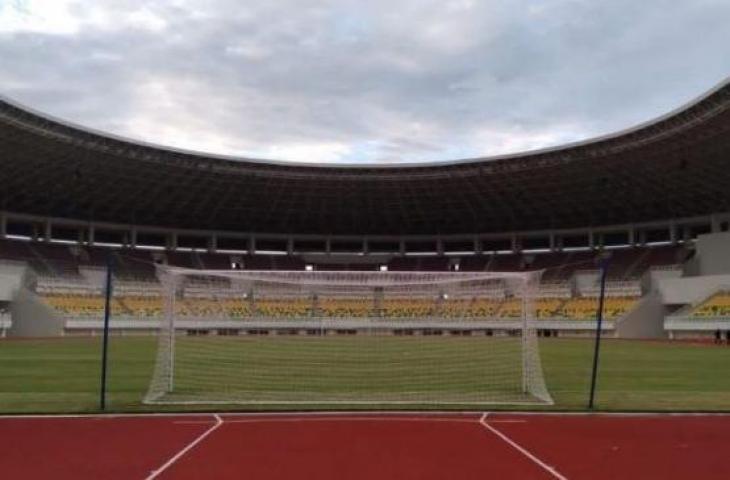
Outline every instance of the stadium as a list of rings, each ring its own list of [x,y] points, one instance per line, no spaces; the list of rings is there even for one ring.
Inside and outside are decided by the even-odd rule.
[[[730,404],[730,383],[715,368],[730,361],[724,343],[730,330],[730,101],[730,81],[726,81],[693,102],[639,126],[588,141],[523,154],[416,165],[300,165],[202,154],[132,141],[73,125],[5,99],[0,102],[0,138],[4,167],[0,229],[1,358],[13,374],[1,377],[0,409],[9,413],[97,412],[99,355],[104,354],[102,408],[118,412],[165,411],[315,411],[315,415],[153,417],[164,425],[109,426],[112,441],[124,443],[116,428],[154,437],[154,431],[173,431],[184,444],[191,435],[171,425],[186,424],[195,434],[180,456],[225,423],[275,429],[278,421],[323,420],[292,442],[312,441],[312,435],[339,437],[329,427],[377,438],[376,419],[387,420],[388,435],[418,436],[439,420],[452,426],[434,435],[457,436],[463,476],[480,468],[460,430],[465,424],[482,426],[507,442],[510,455],[526,455],[532,462],[508,464],[504,478],[568,478],[529,452],[536,448],[566,473],[577,467],[560,459],[560,450],[590,430],[610,427],[547,416],[532,419],[535,429],[566,428],[554,451],[533,445],[538,434],[521,432],[522,417],[507,413],[486,415],[485,410],[582,410],[585,406],[597,332],[605,339],[596,406],[591,386],[591,407],[603,410],[725,411]],[[660,453],[667,425],[663,417],[636,419]],[[215,458],[236,435],[230,431],[200,450]],[[88,428],[65,418],[54,417],[53,430]],[[178,465],[175,478],[193,478],[197,467],[191,459],[184,472]],[[711,463],[716,450],[705,445],[692,454]],[[17,417],[16,430],[42,428],[27,417]],[[717,417],[698,429],[722,429],[727,417]],[[135,460],[143,464],[165,455],[154,451]],[[626,436],[637,424],[621,416]],[[623,458],[627,468],[654,468]],[[147,477],[167,476],[167,463]],[[676,422],[700,422],[699,417],[681,417]]]
[[[565,336],[594,332],[599,278],[598,257],[608,257],[605,331],[618,338],[708,338],[730,329],[729,254],[730,197],[726,164],[730,124],[730,84],[726,81],[697,100],[658,119],[615,134],[572,145],[520,155],[449,162],[434,165],[334,166],[301,165],[216,157],[132,142],[71,125],[5,100],[0,104],[5,173],[0,230],[3,258],[9,261],[3,287],[4,334],[50,336],[98,333],[102,326],[104,273],[109,252],[116,259],[113,333],[154,332],[162,311],[162,296],[154,265],[219,270],[390,272],[503,272],[544,271],[535,303],[539,334]],[[500,322],[521,315],[514,291],[495,278],[484,307],[494,330],[501,330]],[[282,317],[300,318],[317,309],[332,309],[325,316],[341,317],[348,304],[311,305],[305,300]],[[400,317],[418,317],[435,306],[416,303],[401,306]],[[243,318],[248,306],[244,300],[223,307],[230,318]],[[226,326],[188,323],[186,328],[215,333]],[[189,300],[189,317],[202,307]],[[352,315],[368,317],[367,304]],[[244,322],[235,333],[248,333]],[[278,309],[276,298],[265,308]]]
[[[96,2],[19,0],[0,3],[0,261],[0,477],[30,479],[435,479],[729,479],[730,362],[730,78],[686,104],[680,104],[727,74],[727,2],[709,0],[698,6],[545,1],[505,8],[497,2],[343,2]]]

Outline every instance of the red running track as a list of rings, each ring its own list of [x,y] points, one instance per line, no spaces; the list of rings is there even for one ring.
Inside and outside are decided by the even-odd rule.
[[[596,479],[730,479],[730,416],[507,414],[431,414],[338,414],[244,415],[210,415],[46,417],[0,417],[0,477],[11,479],[155,479],[332,479]]]

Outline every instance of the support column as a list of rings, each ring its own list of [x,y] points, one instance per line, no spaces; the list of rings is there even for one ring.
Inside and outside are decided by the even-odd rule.
[[[0,213],[0,238],[6,238],[7,234],[7,215],[5,212],[1,212],[3,213]]]
[[[711,218],[711,232],[713,233],[717,233],[721,231],[720,223],[721,225],[721,223],[719,219],[716,215],[712,215]]]
[[[89,246],[94,246],[95,242],[95,229],[93,225],[90,225],[88,229],[88,236],[87,241]]]
[[[49,242],[51,241],[52,231],[52,224],[50,220],[46,220],[44,223],[44,242],[48,243]]]
[[[248,243],[248,253],[251,255],[255,254],[256,250],[256,240],[253,236],[249,238]]]
[[[521,251],[521,247],[519,244],[517,234],[512,234],[511,237],[511,249],[513,253],[518,253]]]
[[[178,238],[177,237],[177,233],[174,232],[169,234],[168,239],[168,249],[172,250],[176,250],[178,241],[177,243]]]
[[[209,253],[215,253],[217,250],[217,235],[214,234],[209,237],[208,236],[208,241],[207,248]]]
[[[673,222],[669,225],[670,241],[672,245],[676,245],[678,242],[678,230],[677,225]]]

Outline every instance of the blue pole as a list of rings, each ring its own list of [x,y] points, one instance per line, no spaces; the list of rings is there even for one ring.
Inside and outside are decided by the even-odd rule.
[[[106,286],[105,293],[105,301],[102,350],[101,380],[100,399],[100,410],[104,411],[106,407],[107,374],[108,354],[108,346],[109,328],[110,312],[111,308],[110,304],[112,293],[112,289],[113,255],[110,250],[107,259]]]
[[[595,394],[599,362],[600,346],[602,331],[603,314],[605,294],[605,287],[608,262],[608,258],[602,258],[600,261],[600,287],[599,302],[597,312],[597,324],[595,338],[593,362],[591,382],[590,393],[588,408],[593,410],[594,406]]]

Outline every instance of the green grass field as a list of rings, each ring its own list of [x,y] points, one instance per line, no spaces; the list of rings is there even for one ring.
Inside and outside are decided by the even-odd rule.
[[[730,347],[662,342],[607,340],[603,343],[598,385],[597,407],[602,410],[730,411]],[[43,340],[0,340],[0,413],[49,412],[90,412],[98,410],[100,338],[66,338]],[[540,344],[542,361],[549,389],[555,401],[554,406],[544,408],[567,410],[585,409],[588,394],[593,345],[591,341],[578,339],[543,339]],[[111,337],[108,409],[115,411],[147,411],[161,408],[142,405],[141,401],[150,380],[157,343],[152,337]],[[269,345],[266,351],[256,353],[258,362],[266,355],[273,356],[284,351]],[[303,363],[305,359],[292,357],[292,349],[287,349],[288,366]],[[304,370],[300,369],[292,378],[304,385],[315,380],[302,377]],[[321,361],[333,363],[331,358],[311,358],[313,349],[308,349],[306,361]],[[417,372],[424,360],[414,357],[410,366]],[[457,376],[451,385],[463,388],[465,379]],[[342,369],[347,368],[346,356],[336,364]],[[455,355],[463,354],[452,345]],[[328,385],[336,390],[343,385]],[[287,409],[297,408],[288,404]]]

